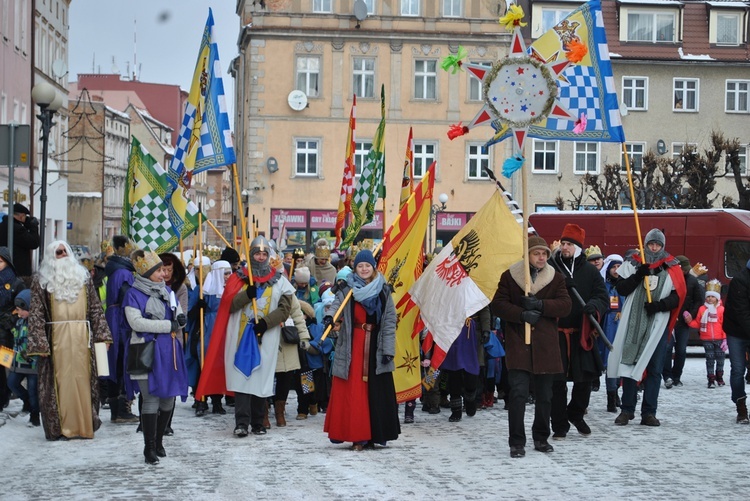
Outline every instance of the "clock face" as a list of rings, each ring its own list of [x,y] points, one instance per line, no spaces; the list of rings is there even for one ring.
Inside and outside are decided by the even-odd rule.
[[[291,108],[296,111],[301,111],[307,107],[307,97],[305,93],[298,90],[293,90],[288,96],[288,103]]]

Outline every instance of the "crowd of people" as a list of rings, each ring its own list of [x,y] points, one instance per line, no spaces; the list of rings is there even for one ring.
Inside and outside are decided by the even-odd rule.
[[[8,368],[1,370],[0,409],[14,396],[21,399],[31,426],[42,426],[47,440],[92,438],[101,425],[100,410],[109,410],[111,423],[136,423],[143,437],[145,463],[155,464],[167,456],[163,438],[171,435],[176,397],[192,398],[195,417],[234,411],[234,437],[264,436],[272,426],[285,428],[288,415],[300,420],[325,412],[323,429],[332,443],[349,443],[354,451],[386,446],[402,433],[398,404],[404,403],[404,424],[413,423],[416,400],[398,403],[394,383],[397,315],[389,285],[368,244],[339,252],[321,238],[308,254],[302,249],[284,253],[262,235],[250,242],[247,262],[229,246],[214,261],[200,254],[183,261],[182,255],[137,249],[125,235],[105,242],[98,257],[80,262],[64,240],[48,244],[38,272],[22,280],[7,248],[0,246],[0,343],[13,352]],[[750,348],[750,264],[731,282],[724,302],[720,282],[699,276],[687,257],[670,255],[664,233],[655,227],[645,235],[643,252],[604,255],[598,245],[585,245],[585,229],[569,223],[554,243],[533,235],[528,238],[528,260],[521,259],[502,274],[492,302],[469,318],[446,355],[436,380],[423,382],[422,411],[435,414],[448,407],[452,423],[503,400],[508,413],[510,457],[526,456],[525,411],[533,403],[532,443],[536,452],[554,452],[550,439],[563,440],[572,428],[584,436],[592,433],[585,416],[603,379],[607,411],[616,414],[613,424],[623,426],[634,420],[640,391],[640,425],[661,426],[657,414],[660,388],[680,388],[690,329],[696,329],[705,349],[707,389],[724,385],[724,360],[729,352],[731,397],[737,408],[737,423],[749,424],[745,392],[747,353]],[[429,374],[431,349],[423,331],[422,359],[423,375]],[[296,412],[286,412],[291,391],[296,392]],[[96,356],[103,345],[107,356]]]

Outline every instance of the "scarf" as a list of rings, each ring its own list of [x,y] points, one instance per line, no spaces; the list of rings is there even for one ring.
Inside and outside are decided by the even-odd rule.
[[[383,275],[379,273],[370,283],[365,283],[365,281],[355,273],[351,273],[347,278],[348,285],[352,288],[354,299],[363,306],[368,315],[374,315],[377,324],[379,324],[382,311],[382,302],[380,298],[380,293],[385,283]]]
[[[715,304],[712,304],[708,302],[705,302],[704,305],[706,307],[700,320],[700,332],[707,332],[708,323],[714,323],[718,322],[717,308],[721,303],[720,301]]]
[[[13,306],[12,299],[12,289],[16,278],[16,274],[10,266],[7,265],[0,273],[0,307]]]
[[[164,320],[166,317],[166,312],[165,303],[169,305],[169,292],[164,281],[159,282],[155,282],[136,274],[132,287],[149,297],[144,311],[145,317],[156,320]]]
[[[628,320],[625,341],[623,345],[622,363],[628,365],[635,365],[639,359],[647,343],[651,328],[656,315],[648,316],[642,305],[647,301],[646,290],[642,283],[640,283],[632,294],[630,316]],[[666,269],[662,269],[652,275],[658,278],[658,283],[655,289],[651,291],[651,296],[653,301],[658,301],[662,296],[668,273]]]
[[[258,262],[251,258],[251,270],[253,278],[253,282],[256,284],[261,284],[270,286],[276,283],[282,277],[282,272],[272,267],[268,259],[262,263]]]

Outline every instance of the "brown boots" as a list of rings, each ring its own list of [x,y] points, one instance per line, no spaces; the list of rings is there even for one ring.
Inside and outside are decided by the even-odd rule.
[[[736,422],[739,424],[749,424],[750,420],[748,417],[748,411],[746,403],[747,399],[747,395],[737,399],[736,403],[737,411],[737,415]]]
[[[285,414],[285,409],[286,401],[277,400],[274,403],[275,416],[276,420],[276,425],[279,427],[286,427]]]

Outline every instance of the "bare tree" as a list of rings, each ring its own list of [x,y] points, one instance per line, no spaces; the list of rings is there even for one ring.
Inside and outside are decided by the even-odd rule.
[[[581,181],[582,185],[589,189],[588,197],[595,203],[597,209],[606,210],[616,210],[620,208],[620,197],[625,185],[625,181],[621,173],[621,169],[619,164],[606,164],[601,175],[594,175],[586,174]]]
[[[733,201],[730,197],[725,197],[723,201],[723,206],[728,208],[728,203],[735,207],[746,210],[750,210],[750,184],[746,183],[740,168],[740,162],[739,155],[740,143],[738,137],[725,142],[726,158],[726,165],[731,170],[738,192],[739,200],[735,205]]]

